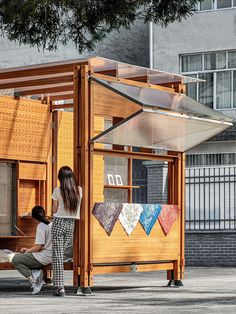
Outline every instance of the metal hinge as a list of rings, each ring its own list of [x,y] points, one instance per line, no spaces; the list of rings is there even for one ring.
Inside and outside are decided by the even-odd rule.
[[[51,122],[51,129],[55,129],[55,122]]]
[[[55,163],[55,157],[53,156],[51,156],[51,163]]]
[[[137,265],[135,263],[131,263],[131,272],[137,272],[138,270],[137,269]]]

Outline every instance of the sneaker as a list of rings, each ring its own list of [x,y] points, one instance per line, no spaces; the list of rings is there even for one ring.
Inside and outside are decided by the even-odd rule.
[[[32,270],[32,271],[31,273],[34,280],[33,283],[39,284],[40,283],[44,280],[43,279],[44,274],[42,269],[38,270]]]
[[[65,297],[66,293],[65,295],[65,291],[64,288],[58,288],[53,294],[54,296],[61,297]]]
[[[31,294],[34,295],[38,294],[41,290],[44,283],[45,283],[43,279],[40,283],[34,283],[32,284],[33,292],[32,290]]]
[[[43,279],[43,275],[44,275],[42,270],[41,269],[39,270],[32,270],[32,276],[33,280],[30,282],[32,283],[31,287],[33,290],[34,291],[30,294],[38,294],[42,288],[43,284],[45,284],[44,280]]]

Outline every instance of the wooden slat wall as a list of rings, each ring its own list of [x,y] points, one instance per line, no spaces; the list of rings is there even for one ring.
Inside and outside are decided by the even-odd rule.
[[[177,260],[179,257],[179,249],[180,233],[179,235],[180,221],[179,217],[175,222],[169,234],[165,236],[158,221],[155,224],[149,236],[148,237],[139,222],[130,237],[126,234],[118,219],[112,233],[109,237],[97,221],[93,216],[93,237],[94,241],[93,246],[93,263],[131,262],[166,260]]]
[[[94,97],[93,95],[94,103],[94,114],[97,115],[105,117],[118,117],[125,118],[141,109],[142,108],[138,105],[132,102],[110,90],[96,83],[92,83],[94,84]]]
[[[46,162],[48,155],[48,143],[50,128],[50,115],[49,106],[41,103],[35,100],[28,100],[24,99],[16,100],[11,97],[5,96],[0,96],[0,123],[1,127],[0,148],[0,158],[4,159],[33,161],[42,162]]]

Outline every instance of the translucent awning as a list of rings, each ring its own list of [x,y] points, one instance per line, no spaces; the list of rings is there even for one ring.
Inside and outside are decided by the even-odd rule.
[[[148,148],[184,152],[206,140],[230,126],[233,124],[232,123],[187,116],[188,115],[144,108],[105,131],[92,139],[92,142],[96,142],[108,144],[124,145],[138,147],[144,147]]]
[[[93,138],[90,142],[138,147],[184,152],[217,134],[232,125],[230,118],[205,106],[182,94],[172,93],[161,91],[156,89],[125,84],[115,81],[110,81],[91,77],[93,81],[105,87],[139,105],[141,109],[132,115]]]
[[[116,81],[110,81],[94,77],[90,78],[95,82],[132,101],[142,106],[160,109],[170,110],[170,111],[188,114],[194,116],[211,119],[222,121],[226,121],[230,122],[233,120],[228,117],[203,105],[189,97],[183,94],[177,93],[173,93],[162,91],[152,88],[130,85]]]
[[[205,80],[198,79],[190,76],[186,76],[174,73],[163,71],[156,69],[152,69],[134,65],[129,64],[121,62],[100,57],[90,57],[89,62],[91,68],[94,73],[98,72],[115,71],[115,77],[120,78],[125,78],[130,79],[140,77],[147,77],[147,81],[151,84],[162,84],[174,82],[191,83],[204,82]]]

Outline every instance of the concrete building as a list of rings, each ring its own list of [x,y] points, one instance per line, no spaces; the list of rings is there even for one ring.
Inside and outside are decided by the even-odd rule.
[[[176,72],[206,80],[206,83],[190,84],[187,88],[187,94],[202,103],[231,117],[236,121],[236,0],[205,0],[198,3],[197,12],[190,18],[181,22],[176,22],[164,29],[151,24],[150,30],[150,63],[152,67],[172,72]],[[235,170],[236,164],[236,125],[210,140],[187,152],[186,189],[186,265],[222,265],[227,266],[236,264],[236,200],[236,174]]]

